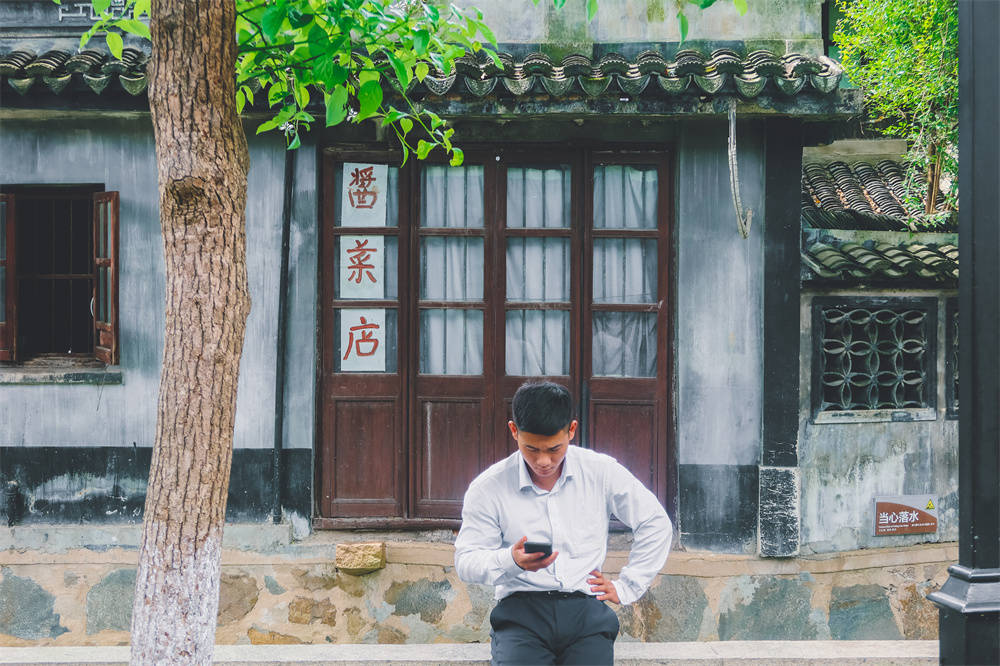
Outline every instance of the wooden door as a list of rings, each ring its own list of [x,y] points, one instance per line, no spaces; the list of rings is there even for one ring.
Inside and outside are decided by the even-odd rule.
[[[547,150],[543,154],[538,151],[505,151],[495,160],[499,166],[497,199],[498,217],[495,229],[498,267],[495,339],[498,345],[496,368],[498,403],[493,422],[495,437],[494,461],[508,456],[516,447],[505,426],[511,415],[511,401],[518,387],[526,381],[548,379],[568,387],[576,405],[580,404],[580,391],[582,235],[580,231],[580,199],[583,183],[579,153]]]
[[[321,272],[322,366],[320,429],[322,439],[319,486],[321,516],[332,518],[390,518],[404,516],[405,498],[404,413],[408,368],[403,351],[409,335],[407,318],[400,313],[407,298],[407,281],[398,279],[408,271],[407,245],[409,189],[405,173],[390,165],[399,163],[399,155],[383,152],[324,152]]]
[[[416,216],[411,247],[414,334],[411,338],[411,370],[414,376],[411,414],[412,478],[412,516],[419,518],[460,518],[462,499],[470,481],[491,461],[493,434],[491,426],[495,400],[493,363],[495,344],[489,332],[494,328],[493,302],[496,296],[493,236],[489,232],[495,225],[496,167],[490,154],[467,152],[462,167],[428,163],[419,165],[415,200]]]
[[[584,239],[582,383],[583,445],[613,455],[666,504],[674,493],[668,491],[668,471],[673,469],[672,449],[668,440],[672,409],[668,399],[668,382],[671,372],[669,336],[670,199],[667,154],[598,153],[588,162],[585,194]]]

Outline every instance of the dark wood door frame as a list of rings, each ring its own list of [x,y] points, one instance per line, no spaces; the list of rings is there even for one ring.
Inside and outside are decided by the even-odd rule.
[[[676,515],[677,497],[675,434],[673,314],[676,300],[671,270],[675,264],[674,237],[673,152],[665,147],[643,151],[590,146],[554,149],[548,146],[484,147],[466,149],[466,164],[484,165],[484,228],[481,233],[448,229],[448,235],[481,235],[484,239],[484,295],[481,303],[447,305],[483,310],[484,349],[481,404],[480,444],[476,462],[480,470],[514,450],[505,426],[513,393],[524,377],[505,377],[506,274],[503,264],[507,237],[568,236],[571,242],[570,325],[571,335],[570,376],[552,379],[569,383],[580,410],[582,445],[591,446],[594,405],[634,399],[634,387],[615,387],[615,379],[586,380],[591,369],[589,334],[594,309],[656,311],[657,339],[656,378],[623,381],[643,383],[654,413],[656,441],[652,449],[650,486],[672,515]],[[409,279],[419,264],[419,237],[438,233],[419,230],[420,192],[420,165],[410,161],[400,172],[398,228],[333,228],[338,201],[334,187],[335,168],[346,161],[400,164],[399,152],[358,147],[321,150],[319,287],[320,309],[316,453],[317,528],[457,528],[461,501],[427,499],[421,472],[424,453],[416,440],[422,419],[422,399],[462,402],[476,377],[448,376],[454,391],[437,391],[434,377],[419,376],[418,311],[442,303],[419,303],[419,279]],[[606,307],[592,304],[592,257],[586,256],[594,237],[616,233],[593,230],[593,167],[598,164],[655,164],[658,175],[658,229],[632,233],[658,239],[657,304]],[[396,375],[344,375],[333,372],[333,331],[335,307],[382,306],[386,303],[333,300],[335,236],[350,232],[395,235],[399,238],[398,308],[400,361]],[[392,464],[395,500],[348,503],[335,500],[337,458],[331,438],[336,436],[336,414],[326,414],[328,405],[368,399],[396,405],[391,461],[357,458],[371,465]],[[506,170],[509,165],[540,167],[556,164],[571,165],[571,229],[567,232],[556,228],[506,230]],[[455,517],[429,518],[433,512]],[[532,304],[532,308],[545,309],[547,304]]]

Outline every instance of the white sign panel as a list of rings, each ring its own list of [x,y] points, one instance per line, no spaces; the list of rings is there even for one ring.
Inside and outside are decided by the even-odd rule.
[[[343,181],[341,226],[382,227],[386,226],[386,206],[388,179],[388,166],[383,164],[343,163]]]
[[[340,328],[341,372],[385,372],[385,309],[341,309],[340,314]]]
[[[339,272],[339,290],[340,298],[349,299],[381,299],[385,297],[384,271],[385,261],[385,236],[377,235],[369,236],[338,236]]]

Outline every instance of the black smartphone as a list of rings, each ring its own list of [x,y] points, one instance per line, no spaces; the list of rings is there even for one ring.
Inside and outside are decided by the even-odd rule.
[[[526,553],[544,553],[544,557],[549,557],[552,552],[552,544],[540,542],[529,542],[524,543],[524,548]]]

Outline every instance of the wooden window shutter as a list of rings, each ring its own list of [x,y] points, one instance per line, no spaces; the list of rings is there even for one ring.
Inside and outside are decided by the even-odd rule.
[[[118,323],[118,246],[119,192],[100,192],[94,194],[94,261],[95,275],[92,308],[95,325],[95,357],[107,364],[116,366],[119,362]]]
[[[17,288],[15,254],[16,235],[15,230],[15,197],[11,194],[0,194],[0,361],[10,361],[16,359],[16,304]]]

